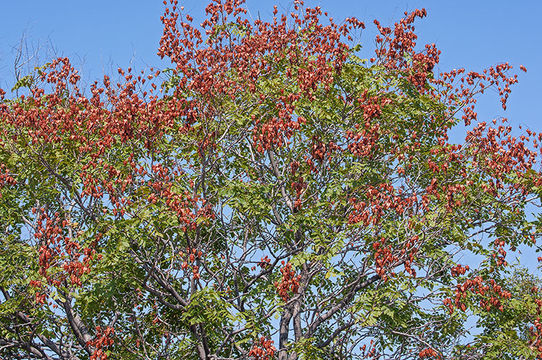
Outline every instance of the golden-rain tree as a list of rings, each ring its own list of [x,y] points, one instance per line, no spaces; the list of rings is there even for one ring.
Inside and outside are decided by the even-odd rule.
[[[306,7],[298,0],[292,13],[280,15],[275,7],[272,21],[249,20],[240,0],[214,0],[207,6],[205,22],[196,27],[175,0],[168,4],[162,19],[164,27],[158,55],[171,61],[171,68],[141,73],[119,69],[119,83],[105,77],[85,91],[79,88],[79,75],[66,58],[53,60],[15,87],[27,87],[27,94],[8,99],[1,90],[0,114],[0,357],[8,359],[281,359],[536,359],[542,355],[541,297],[536,276],[510,266],[505,254],[521,245],[534,250],[540,233],[539,216],[531,213],[540,205],[542,178],[536,164],[540,135],[529,131],[517,138],[504,120],[489,123],[478,121],[474,102],[488,89],[497,89],[505,109],[511,85],[518,81],[509,64],[498,65],[478,73],[461,69],[443,73],[436,72],[440,51],[433,45],[417,46],[413,22],[426,15],[425,9],[413,11],[389,28],[377,22],[376,52],[364,60],[355,39],[366,25],[353,17],[338,24],[319,8]],[[466,136],[461,144],[449,140],[450,130],[464,127]]]

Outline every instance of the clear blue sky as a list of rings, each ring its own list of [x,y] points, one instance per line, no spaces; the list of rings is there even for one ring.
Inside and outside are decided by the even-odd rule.
[[[362,56],[370,57],[375,31],[372,20],[377,18],[384,24],[391,24],[401,17],[404,11],[425,7],[429,17],[417,22],[419,44],[434,43],[442,50],[440,70],[463,67],[480,72],[485,67],[507,61],[516,67],[523,63],[528,69],[527,74],[520,72],[520,82],[513,90],[506,113],[500,108],[496,93],[479,103],[478,113],[481,120],[489,120],[501,116],[507,117],[514,123],[529,127],[534,131],[542,131],[542,115],[539,107],[542,101],[542,27],[540,20],[542,1],[466,0],[453,1],[427,0],[379,0],[375,1],[351,0],[307,0],[305,5],[314,6],[319,5],[337,20],[354,15],[367,24],[367,29],[360,38],[366,49]],[[147,66],[165,66],[155,54],[162,31],[160,19],[164,6],[160,0],[96,0],[90,1],[58,0],[0,0],[0,88],[9,89],[13,86],[13,67],[14,49],[24,33],[31,48],[41,47],[39,58],[42,64],[55,53],[59,56],[68,56],[81,71],[85,80],[95,80],[119,67],[132,66],[141,69]],[[291,0],[248,0],[246,5],[252,17],[270,18],[274,3],[283,11],[291,10]],[[196,21],[201,20],[206,1],[179,0]]]
[[[434,42],[442,51],[441,69],[460,67],[476,70],[501,62],[507,61],[516,66],[523,64],[528,68],[528,74],[520,74],[520,82],[513,91],[507,112],[503,113],[494,101],[482,101],[479,113],[484,117],[506,116],[519,123],[529,126],[534,130],[542,130],[542,118],[537,108],[542,94],[542,29],[539,16],[542,12],[542,2],[533,0],[516,1],[494,0],[445,1],[429,0],[380,0],[376,1],[352,0],[306,0],[307,5],[319,5],[338,20],[350,16],[356,16],[369,26],[362,36],[362,43],[366,44],[366,57],[373,43],[374,27],[371,21],[376,18],[385,24],[390,24],[402,16],[404,11],[424,7],[428,10],[428,17],[418,22],[417,27],[421,43]],[[30,46],[41,46],[40,59],[44,62],[56,51],[57,55],[68,56],[81,70],[86,80],[94,80],[118,67],[134,66],[141,69],[146,65],[160,65],[156,51],[162,28],[159,19],[163,11],[162,0],[102,0],[84,1],[62,0],[25,0],[13,1],[1,0],[0,23],[0,88],[10,89],[13,84],[13,63],[14,49],[24,33]],[[291,9],[291,0],[248,0],[246,4],[252,16],[270,17],[273,3],[286,10]],[[201,18],[206,1],[183,0],[179,1],[197,20]]]
[[[520,74],[520,82],[513,91],[507,113],[502,113],[494,99],[482,102],[479,113],[484,117],[506,116],[518,123],[530,126],[534,130],[542,130],[542,116],[537,108],[542,94],[542,28],[539,17],[542,12],[542,2],[533,0],[528,1],[480,0],[459,1],[415,0],[380,0],[376,1],[352,0],[306,0],[307,5],[319,5],[337,20],[350,16],[356,16],[369,26],[362,36],[367,58],[373,43],[374,27],[371,21],[376,18],[385,24],[390,24],[402,16],[404,11],[424,7],[428,10],[428,17],[418,22],[417,27],[421,43],[434,42],[442,51],[441,69],[461,67],[478,71],[487,66],[506,61],[516,66],[523,64],[528,68],[528,74]],[[1,0],[0,23],[0,88],[9,89],[13,84],[13,50],[24,33],[30,46],[41,46],[40,59],[45,62],[55,49],[57,54],[70,57],[79,68],[87,81],[101,78],[102,74],[118,67],[134,66],[140,69],[146,65],[161,65],[155,53],[162,29],[159,19],[163,11],[162,0],[96,0],[90,1],[56,0],[25,0],[13,1]],[[270,17],[273,3],[286,10],[291,9],[291,0],[248,0],[246,4],[252,16]],[[206,1],[179,0],[197,20],[201,18]]]

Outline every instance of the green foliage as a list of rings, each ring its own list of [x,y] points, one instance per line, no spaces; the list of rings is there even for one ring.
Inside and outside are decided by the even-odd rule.
[[[95,84],[86,98],[77,87],[78,75],[66,59],[57,59],[16,83],[13,90],[29,87],[30,96],[1,100],[0,111],[0,358],[59,359],[246,359],[265,360],[386,358],[391,359],[538,359],[542,342],[540,280],[528,271],[508,264],[510,253],[522,247],[534,252],[542,223],[533,209],[540,205],[542,177],[534,168],[536,153],[525,138],[512,139],[511,130],[478,122],[470,106],[484,89],[497,86],[506,95],[515,80],[508,65],[500,65],[485,73],[435,73],[439,52],[432,46],[416,50],[412,22],[426,13],[418,9],[390,30],[377,25],[382,37],[375,59],[360,59],[361,46],[343,39],[364,26],[352,19],[340,25],[322,26],[320,8],[304,11],[299,7],[282,22],[251,24],[232,1],[224,9],[209,7],[208,38],[188,23],[177,24],[176,9],[166,12],[159,54],[173,61],[158,84],[153,73],[146,84],[128,71],[117,87],[106,77],[101,85]],[[449,141],[450,130],[472,122],[464,144]]]

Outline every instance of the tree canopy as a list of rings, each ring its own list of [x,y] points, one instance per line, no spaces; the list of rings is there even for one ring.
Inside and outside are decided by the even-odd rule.
[[[168,69],[140,71],[119,68],[117,80],[107,76],[87,89],[79,89],[79,74],[65,57],[51,61],[14,85],[26,94],[10,98],[0,89],[0,357],[7,359],[255,359],[542,359],[541,282],[533,272],[511,263],[510,254],[521,248],[536,252],[540,229],[541,174],[537,163],[542,136],[528,129],[518,135],[505,118],[487,122],[477,119],[476,100],[490,89],[499,93],[503,109],[517,77],[507,62],[477,73],[459,69],[441,73],[435,70],[441,53],[434,44],[418,46],[413,22],[427,13],[416,9],[389,28],[376,21],[375,51],[365,58],[358,39],[366,24],[352,17],[337,23],[319,7],[311,8],[296,0],[292,14],[275,14],[270,21],[249,19],[240,0],[214,0],[206,7],[206,18],[200,26],[173,0],[166,7],[158,55],[171,61]],[[466,135],[462,143],[450,138],[450,132],[462,127]]]

